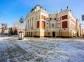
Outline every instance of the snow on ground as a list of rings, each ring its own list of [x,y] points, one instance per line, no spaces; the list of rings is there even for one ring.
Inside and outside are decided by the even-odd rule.
[[[69,39],[61,40],[51,40],[53,39],[49,40],[51,39],[41,40],[43,39],[39,40],[39,39],[37,40],[21,40],[23,41],[19,40],[21,41],[17,40],[0,40],[0,62],[84,62],[84,44],[83,40],[79,39],[80,40],[75,39],[71,39],[67,40]]]
[[[0,40],[6,39],[11,37],[0,37]]]

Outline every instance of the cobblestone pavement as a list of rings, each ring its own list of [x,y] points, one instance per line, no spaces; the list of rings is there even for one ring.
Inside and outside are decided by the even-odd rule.
[[[60,42],[58,42],[55,40],[49,40],[51,39],[43,40],[41,39],[39,40],[34,41],[36,40],[21,40],[23,41],[15,40],[0,40],[0,62],[84,62],[84,42],[81,42],[81,40],[72,40],[74,39],[70,40],[66,40],[66,43],[65,40],[60,40]]]

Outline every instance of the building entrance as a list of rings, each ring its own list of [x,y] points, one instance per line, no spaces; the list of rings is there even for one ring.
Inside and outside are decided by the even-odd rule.
[[[55,32],[52,32],[52,36],[55,37]]]

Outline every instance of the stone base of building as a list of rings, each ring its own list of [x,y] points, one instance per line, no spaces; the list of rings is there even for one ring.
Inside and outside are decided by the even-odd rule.
[[[53,38],[59,37],[59,38],[72,38],[72,37],[76,37],[76,34],[73,33],[73,32],[52,32],[52,31],[51,32],[45,32],[45,33],[41,32],[41,34],[40,34],[40,32],[31,32],[30,33],[28,32],[25,34],[26,37],[38,37],[38,38],[43,38],[43,37],[53,37]],[[30,35],[31,34],[31,35]],[[41,34],[42,34],[42,35]],[[44,34],[44,35],[43,35]]]

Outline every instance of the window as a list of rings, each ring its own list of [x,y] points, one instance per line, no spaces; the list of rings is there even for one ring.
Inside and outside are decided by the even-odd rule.
[[[27,27],[29,27],[29,19],[27,22]]]
[[[60,23],[56,23],[55,26],[56,28],[60,28],[61,26],[61,24]]]
[[[67,19],[68,19],[68,15],[64,15],[63,17],[62,15],[62,20]]]
[[[56,18],[53,19],[56,20]]]
[[[39,28],[40,24],[38,20],[37,23],[37,28]]]
[[[67,28],[67,21],[63,21],[65,22],[62,22],[62,28]]]
[[[32,21],[32,30],[33,28],[33,19]]]
[[[54,24],[52,24],[52,28],[54,28]]]
[[[44,19],[45,21],[45,16],[44,15],[40,15],[40,19]]]
[[[61,21],[61,16],[60,19]]]
[[[41,26],[41,28],[45,29],[45,23],[46,22],[42,21]]]
[[[52,18],[49,19],[52,20]]]

